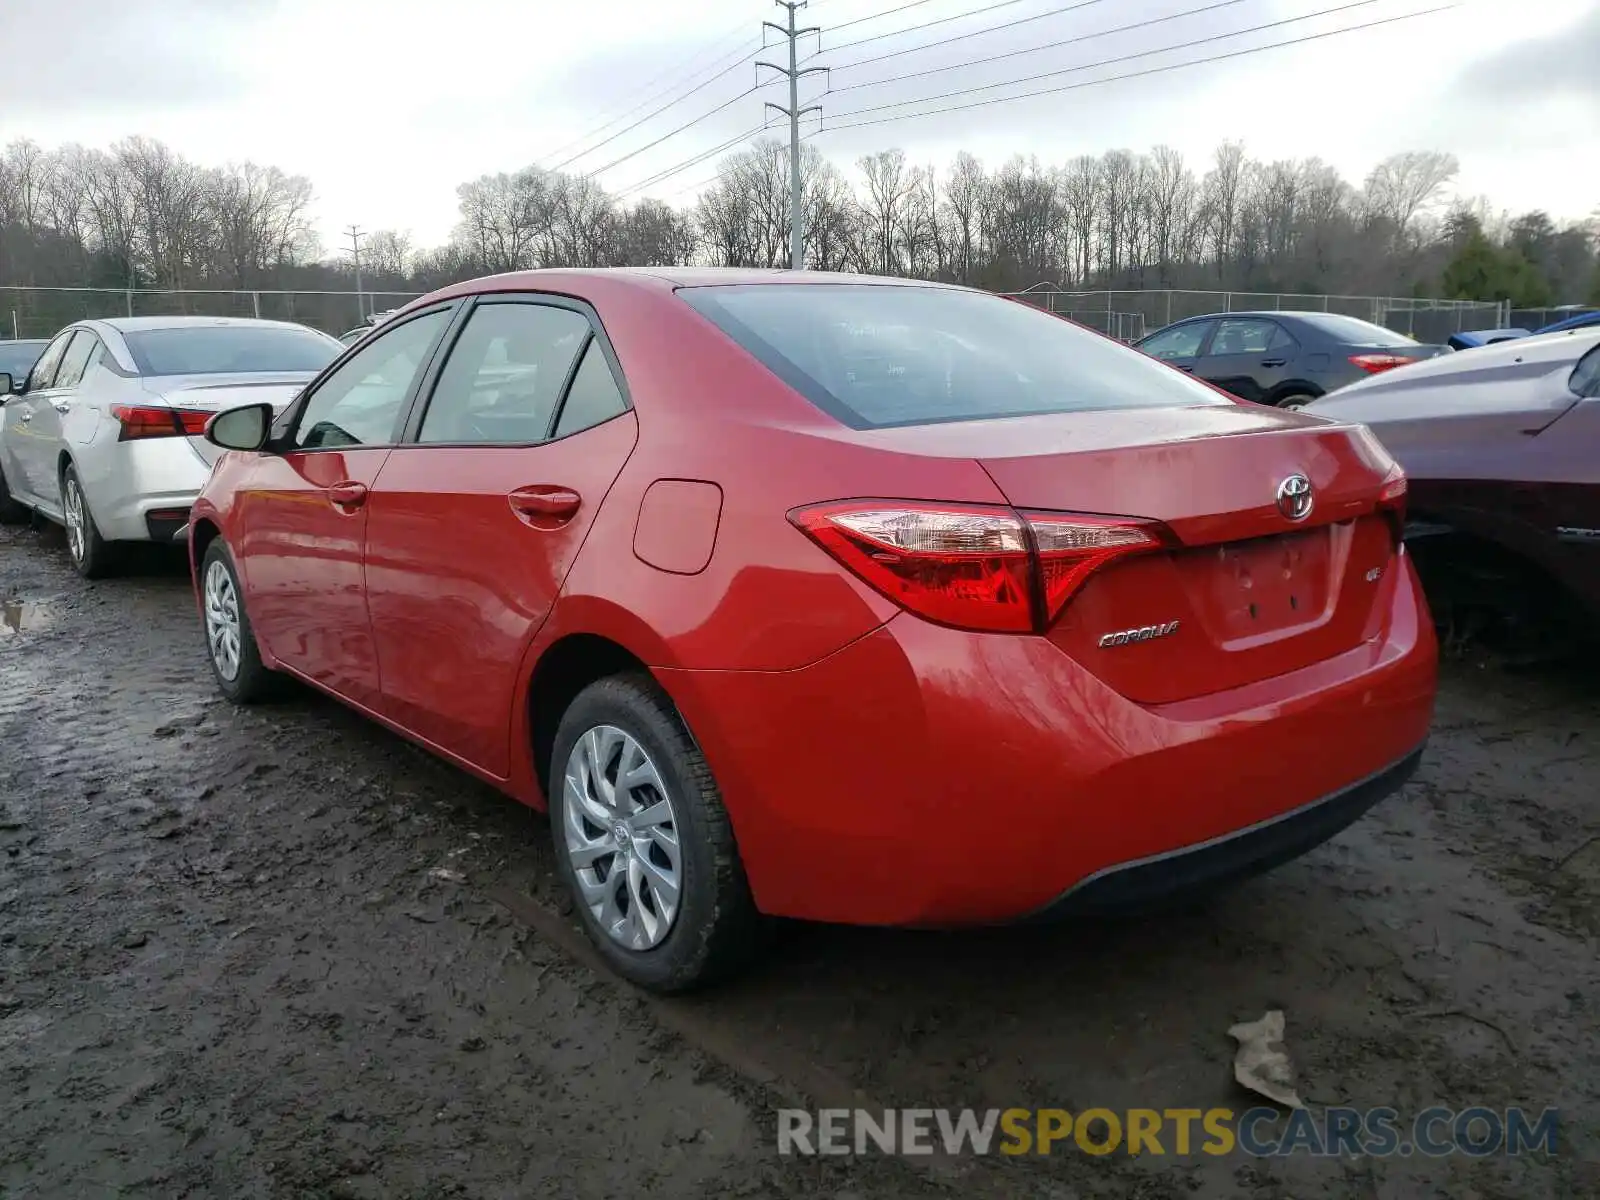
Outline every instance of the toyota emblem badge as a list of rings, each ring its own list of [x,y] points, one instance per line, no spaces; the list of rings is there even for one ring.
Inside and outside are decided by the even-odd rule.
[[[1313,490],[1309,478],[1302,473],[1295,473],[1282,480],[1277,489],[1276,500],[1279,511],[1289,521],[1298,522],[1307,518],[1313,509]]]

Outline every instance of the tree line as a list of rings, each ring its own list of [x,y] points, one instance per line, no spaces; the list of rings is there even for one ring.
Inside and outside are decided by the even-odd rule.
[[[886,149],[842,166],[806,144],[801,161],[807,265],[816,269],[914,276],[1012,291],[1041,283],[1077,290],[1172,288],[1509,300],[1518,308],[1600,300],[1600,221],[1558,223],[1547,213],[1500,214],[1486,199],[1453,196],[1458,163],[1450,154],[1411,151],[1387,158],[1356,184],[1319,158],[1261,162],[1230,141],[1199,165],[1164,145],[1146,153],[1117,150],[1053,165],[1021,156],[992,167],[968,152],[943,165],[915,163],[902,149]],[[0,152],[0,287],[347,290],[353,286],[351,256],[320,245],[311,224],[312,182],[267,165],[198,165],[156,140],[135,136],[103,149],[15,142]],[[471,180],[458,187],[459,220],[445,245],[417,248],[403,232],[378,230],[362,244],[362,274],[367,289],[416,293],[479,274],[541,266],[680,265],[785,266],[788,260],[789,188],[786,145],[764,138],[724,157],[716,179],[687,207],[615,195],[590,178],[532,167]],[[332,327],[354,315],[318,312],[308,299],[293,315]]]

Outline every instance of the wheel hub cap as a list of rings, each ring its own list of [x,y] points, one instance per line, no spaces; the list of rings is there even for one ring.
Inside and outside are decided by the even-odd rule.
[[[213,561],[207,568],[204,586],[204,613],[209,652],[219,674],[226,680],[231,681],[236,678],[240,666],[241,624],[238,600],[231,575],[221,562]]]
[[[642,745],[624,730],[609,725],[592,728],[580,737],[570,753],[563,781],[564,838],[582,902],[609,938],[628,949],[642,952],[658,945],[669,935],[678,914],[682,881],[681,856],[674,803],[658,769]]]

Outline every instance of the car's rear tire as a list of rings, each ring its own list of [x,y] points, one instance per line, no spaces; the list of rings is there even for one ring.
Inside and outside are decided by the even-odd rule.
[[[730,823],[712,773],[673,705],[647,674],[625,674],[602,679],[581,691],[564,713],[555,738],[548,775],[551,825],[557,861],[587,935],[616,973],[644,988],[663,993],[684,991],[723,978],[745,964],[760,943],[763,922],[754,905]]]
[[[1310,393],[1292,393],[1278,399],[1275,406],[1286,409],[1300,409],[1318,398]]]
[[[119,564],[119,546],[101,537],[74,466],[69,462],[63,469],[60,484],[60,495],[63,520],[66,529],[69,560],[82,578],[92,580],[103,578],[113,573]]]
[[[30,511],[26,506],[15,500],[10,492],[2,469],[0,469],[0,525],[14,525],[23,523],[30,517]]]
[[[208,660],[220,691],[232,702],[243,705],[257,703],[274,697],[280,692],[283,678],[263,664],[244,603],[237,573],[224,541],[217,537],[207,549],[200,568],[200,588],[202,617]]]

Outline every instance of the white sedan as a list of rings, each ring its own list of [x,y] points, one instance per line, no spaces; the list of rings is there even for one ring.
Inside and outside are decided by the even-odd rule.
[[[121,542],[170,542],[186,534],[191,503],[206,480],[218,451],[201,437],[206,422],[217,410],[265,400],[280,410],[344,348],[336,339],[298,324],[248,319],[186,317],[156,317],[81,321],[59,332],[22,381],[0,372],[0,520],[15,520],[31,511],[65,526],[71,562],[84,577],[95,578],[113,570]]]

